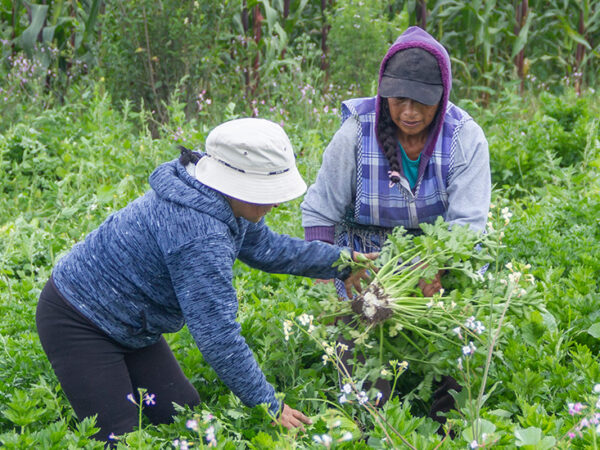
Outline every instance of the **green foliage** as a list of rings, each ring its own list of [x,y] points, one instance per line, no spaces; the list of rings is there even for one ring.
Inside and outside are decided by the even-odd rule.
[[[573,44],[581,41],[574,16],[564,9],[585,10],[589,42],[596,42],[597,5],[559,1],[542,13],[542,3],[533,1],[528,35],[509,39],[513,23],[508,9],[463,9],[454,2],[428,2],[431,29],[449,38],[459,93],[489,92],[489,105],[467,97],[459,101],[484,129],[490,145],[494,192],[491,224],[502,233],[500,253],[487,271],[495,277],[476,287],[462,274],[448,274],[447,287],[456,303],[476,298],[491,302],[506,288],[500,281],[521,263],[529,263],[537,284],[523,299],[539,301],[545,306],[537,310],[529,305],[510,304],[484,380],[487,353],[481,345],[470,361],[470,379],[465,381],[456,365],[461,350],[443,339],[428,343],[407,331],[405,336],[421,344],[416,350],[397,337],[381,350],[377,332],[364,342],[365,365],[355,368],[360,384],[380,376],[403,359],[410,359],[409,369],[398,376],[395,397],[375,414],[356,402],[341,405],[338,373],[331,364],[323,365],[323,343],[299,331],[286,334],[285,321],[309,316],[323,341],[343,329],[332,322],[334,287],[288,276],[266,274],[237,263],[234,268],[240,303],[238,321],[266,376],[288,403],[314,419],[304,434],[271,426],[272,419],[260,408],[244,408],[203,359],[187,329],[166,337],[184,370],[204,400],[200,408],[182,409],[172,425],[153,426],[148,424],[119,440],[119,447],[172,448],[175,440],[207,444],[206,436],[211,426],[219,448],[324,448],[313,436],[330,437],[334,448],[395,448],[406,446],[400,435],[416,448],[465,448],[488,431],[486,445],[510,448],[593,448],[597,443],[594,428],[582,428],[582,418],[594,419],[600,378],[600,314],[597,307],[600,287],[600,207],[598,93],[565,90],[564,72],[574,67]],[[254,42],[251,28],[241,33],[241,4],[234,2],[161,2],[110,2],[99,20],[102,42],[89,35],[79,48],[93,53],[96,42],[103,73],[62,85],[63,105],[52,100],[38,54],[21,54],[13,41],[32,24],[21,8],[15,29],[10,2],[0,2],[3,65],[0,69],[0,315],[0,443],[3,448],[104,448],[90,437],[96,432],[93,418],[78,422],[41,348],[35,329],[35,302],[57,259],[114,211],[148,190],[147,178],[155,166],[176,156],[175,143],[201,149],[209,128],[224,119],[252,114],[282,122],[294,145],[301,171],[308,183],[315,180],[323,149],[338,126],[338,98],[373,93],[373,70],[393,38],[413,17],[417,2],[345,2],[322,12],[320,2],[291,2],[296,11],[284,17],[284,1],[247,2],[250,9],[258,5],[264,14],[262,42]],[[448,414],[455,440],[436,435],[436,424],[426,417],[439,373],[456,375],[474,396],[485,385],[477,416],[465,388],[458,399],[463,409]],[[518,95],[502,81],[513,79],[510,56],[520,47],[529,53],[531,74],[554,82],[550,90],[565,94]],[[275,209],[266,219],[274,230],[302,236],[298,200]],[[54,45],[93,28],[83,25],[90,3],[76,3],[77,18],[56,28]],[[329,80],[320,65],[322,24],[332,23],[328,41],[332,67]],[[598,75],[596,54],[589,48],[580,65],[589,83]],[[243,73],[258,54],[260,87],[253,92]],[[477,75],[485,60],[489,50],[487,79]],[[51,3],[45,18],[52,20],[60,2]],[[340,93],[326,86],[331,80],[344,88]],[[354,28],[354,14],[362,14],[361,28]],[[474,29],[481,33],[467,41],[460,41]],[[433,241],[425,237],[420,242],[435,251]],[[149,81],[150,66],[156,76],[153,91]],[[445,8],[452,27],[440,20]],[[162,118],[151,109],[162,104]],[[147,46],[143,22],[150,26]],[[495,44],[502,35],[511,45]],[[494,26],[485,31],[482,16]],[[538,85],[530,77],[527,88]]]
[[[378,76],[381,62],[388,48],[402,32],[406,29],[408,20],[405,13],[399,14],[391,20],[381,14],[385,2],[380,0],[367,2],[355,0],[347,0],[339,3],[331,18],[331,28],[329,35],[331,81],[343,91],[350,91],[359,96],[365,96],[376,95]]]

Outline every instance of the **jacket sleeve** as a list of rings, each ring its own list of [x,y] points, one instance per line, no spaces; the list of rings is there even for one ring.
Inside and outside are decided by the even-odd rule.
[[[235,258],[233,247],[228,236],[216,234],[195,239],[181,246],[167,256],[167,262],[174,287],[186,323],[205,360],[212,366],[218,376],[245,405],[252,407],[262,403],[269,403],[271,412],[276,415],[280,408],[274,389],[267,381],[245,340],[240,334],[241,328],[236,320],[238,305],[236,292],[232,283],[232,268]]]
[[[350,273],[349,269],[339,270],[331,266],[339,259],[343,248],[318,241],[310,242],[285,235],[275,233],[266,226],[263,220],[256,224],[249,224],[238,257],[243,262],[255,268],[272,273],[283,273],[308,277],[329,279],[333,278],[346,279]]]
[[[448,186],[448,207],[446,221],[452,224],[468,225],[474,230],[483,231],[485,227],[491,198],[491,176],[490,172],[488,143],[482,130],[474,121],[468,121],[463,127],[458,138],[455,153],[454,169],[450,176]]]
[[[323,153],[323,159],[314,184],[310,186],[301,205],[302,215],[302,224],[309,239],[313,237],[309,228],[318,227],[330,227],[332,239],[334,226],[342,220],[348,207],[353,203],[356,189],[356,167],[357,131],[358,123],[356,119],[348,118],[336,133]]]

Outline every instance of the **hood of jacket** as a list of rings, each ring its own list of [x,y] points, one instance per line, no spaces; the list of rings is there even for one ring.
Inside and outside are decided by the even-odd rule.
[[[436,143],[442,128],[445,112],[447,108],[452,84],[451,65],[449,54],[443,46],[429,34],[421,28],[416,26],[412,26],[399,36],[388,50],[381,63],[379,74],[378,85],[381,81],[387,62],[393,55],[402,50],[410,48],[421,48],[432,54],[437,60],[441,74],[443,86],[443,92],[436,115],[430,128],[430,132],[422,154],[428,160],[433,153]],[[376,99],[376,122],[378,123],[380,114],[382,97],[378,93]]]
[[[226,198],[219,192],[207,186],[188,174],[184,166],[177,159],[163,164],[156,168],[149,178],[150,185],[158,197],[163,200],[190,208],[213,217],[217,220],[226,224],[235,236],[239,230],[238,223]]]

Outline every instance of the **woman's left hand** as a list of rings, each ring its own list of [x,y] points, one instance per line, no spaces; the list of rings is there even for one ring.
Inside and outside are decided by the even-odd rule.
[[[359,293],[362,291],[361,280],[368,280],[371,278],[367,273],[367,269],[363,268],[355,271],[351,273],[351,274],[344,282],[345,287],[348,298],[352,298],[352,287]],[[375,260],[380,254],[376,252],[370,253],[359,253],[354,251],[352,256],[354,261],[357,262],[363,260],[366,258],[369,260]]]
[[[443,271],[439,270],[436,274],[434,278],[431,282],[427,283],[423,278],[419,280],[418,285],[422,292],[425,297],[431,297],[437,293],[442,289],[441,278]]]

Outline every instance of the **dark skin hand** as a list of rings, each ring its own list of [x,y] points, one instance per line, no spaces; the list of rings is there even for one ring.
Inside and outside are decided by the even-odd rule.
[[[345,289],[347,294],[349,298],[352,298],[352,288],[354,288],[358,293],[362,292],[361,280],[369,281],[370,277],[367,273],[367,269],[361,269],[352,273],[344,282]],[[363,254],[357,252],[353,252],[353,260],[356,262],[360,260],[360,257],[365,257],[371,261],[376,259],[380,254],[376,252]]]
[[[426,282],[425,279],[420,279],[418,283],[418,287],[420,288],[422,292],[425,297],[430,297],[436,294],[442,289],[441,278],[443,271],[439,271],[435,276],[433,280],[429,283]]]
[[[352,288],[354,288],[358,293],[362,292],[361,280],[368,281],[370,278],[368,274],[366,269],[361,269],[352,273],[344,282],[346,292],[349,298],[352,298]],[[379,256],[379,252],[365,253],[361,254],[361,253],[353,251],[353,260],[358,263],[359,259],[359,255],[364,258],[365,257],[370,260],[375,260]],[[332,281],[327,279],[316,279],[315,282],[320,283],[326,283]]]

